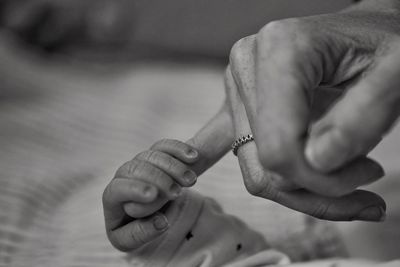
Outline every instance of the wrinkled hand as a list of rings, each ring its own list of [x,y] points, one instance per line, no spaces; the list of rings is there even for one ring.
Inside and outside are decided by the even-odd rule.
[[[259,160],[257,148],[255,142],[251,142],[239,148],[238,153],[239,163],[241,168],[245,186],[249,192],[253,195],[274,201],[289,208],[320,218],[330,220],[379,220],[379,218],[372,217],[356,217],[365,209],[376,206],[385,205],[382,199],[374,193],[358,190],[348,195],[338,198],[318,195],[298,186],[282,186],[282,179],[277,173],[264,169]],[[186,142],[199,151],[199,159],[193,167],[197,174],[199,175],[210,167],[222,157],[225,153],[229,151],[231,145],[234,140],[243,135],[247,135],[251,129],[244,105],[240,97],[238,88],[228,68],[226,72],[226,100],[220,111],[192,138]],[[355,171],[362,172],[362,169]]]
[[[271,200],[287,207],[322,219],[333,220],[379,220],[379,218],[363,217],[362,212],[366,209],[384,204],[383,200],[373,193],[361,190],[357,190],[345,196],[339,197],[333,197],[316,194],[294,183],[288,182],[278,173],[264,168],[260,163],[258,149],[255,142],[251,142],[238,149],[238,157],[246,189],[253,195]],[[251,130],[244,105],[240,98],[239,93],[228,68],[226,76],[226,85],[228,97],[230,100],[235,136],[238,137],[248,134]],[[321,174],[321,179],[341,179],[345,180],[349,179],[353,176],[360,176],[375,175],[373,163],[365,160],[359,164],[365,163],[365,167],[370,169],[364,170],[362,166],[339,173],[325,176]]]
[[[249,190],[252,194],[272,199],[284,205],[320,218],[335,220],[350,220],[354,219],[379,221],[384,218],[385,204],[380,197],[372,193],[355,189],[383,177],[384,173],[380,165],[366,156],[393,124],[399,115],[400,53],[396,31],[399,27],[397,13],[368,11],[360,13],[349,11],[343,13],[273,22],[264,27],[257,35],[242,39],[232,49],[227,77],[229,87],[236,87],[238,100],[233,105],[233,119],[242,123],[236,123],[236,137],[252,132],[255,137],[255,144],[244,145],[243,150],[255,150],[239,157]],[[249,162],[257,159],[262,164],[258,169]],[[273,174],[268,178],[261,178],[263,169]],[[245,121],[251,122],[249,126],[237,129]],[[245,107],[243,113],[238,107],[241,101]]]
[[[357,220],[380,221],[385,217],[385,201],[374,193],[356,189],[361,186],[375,181],[384,175],[382,166],[365,155],[376,145],[398,116],[399,92],[397,87],[400,71],[400,49],[397,44],[397,14],[392,11],[377,12],[372,9],[361,12],[349,10],[343,13],[273,22],[265,27],[256,35],[242,39],[233,47],[226,75],[227,101],[215,120],[223,121],[225,131],[221,131],[216,124],[206,126],[203,131],[213,133],[214,139],[209,138],[209,146],[213,147],[230,131],[235,132],[234,139],[253,132],[256,142],[247,144],[240,148],[238,155],[246,187],[251,194],[271,200],[291,208],[319,218],[331,220]],[[325,133],[323,140],[327,145],[319,144],[321,133]],[[230,123],[225,113],[230,113]],[[233,141],[230,135],[225,138]]]
[[[133,2],[129,0],[97,0],[93,1],[67,0],[2,0],[0,4],[0,17],[1,27],[9,31],[15,36],[27,43],[50,52],[62,50],[69,46],[80,45],[94,45],[98,46],[107,45],[113,45],[122,43],[133,23],[127,21],[134,17],[133,12]]]

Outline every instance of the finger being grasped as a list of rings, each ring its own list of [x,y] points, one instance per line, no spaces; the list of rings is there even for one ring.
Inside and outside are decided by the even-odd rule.
[[[254,187],[253,185],[258,184],[259,186],[268,184],[283,190],[292,190],[300,188],[296,184],[289,179],[285,179],[277,174],[264,169],[261,165],[258,159],[258,155],[253,155],[249,153],[247,148],[249,148],[253,151],[257,151],[255,142],[249,142],[238,148],[238,154],[239,162],[247,189],[251,192],[257,191],[263,189]],[[235,139],[251,134],[252,132],[246,110],[237,88],[237,84],[234,80],[230,67],[228,66],[225,76],[225,81],[226,93],[229,100],[231,115],[234,126]],[[254,79],[252,79],[250,73],[246,77],[242,77],[241,86],[246,86],[245,90],[250,90],[255,89],[250,87],[254,87]],[[254,67],[251,59],[244,60],[248,65],[246,69],[251,72]],[[263,173],[264,171],[269,173],[268,177],[257,175],[254,173]],[[258,180],[260,178],[266,181]],[[259,181],[254,181],[256,179]]]

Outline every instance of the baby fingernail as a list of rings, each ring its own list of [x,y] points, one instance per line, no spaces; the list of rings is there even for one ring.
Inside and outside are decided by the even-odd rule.
[[[155,229],[161,231],[166,229],[167,227],[168,229],[169,224],[167,218],[163,215],[162,214],[155,216],[153,219],[153,224]]]
[[[181,192],[182,191],[180,186],[176,184],[172,184],[170,188],[170,192],[173,197],[175,197],[175,198],[180,196]]]
[[[183,177],[187,184],[190,185],[194,184],[196,181],[197,177],[196,173],[191,170],[188,170],[184,172]]]
[[[379,206],[371,206],[373,207],[369,207],[361,211],[354,219],[358,220],[369,221],[381,222],[385,220],[386,216],[386,212],[384,208],[385,207]]]
[[[190,158],[197,158],[198,156],[198,152],[196,150],[192,149],[188,150],[190,151],[187,151],[186,155]]]

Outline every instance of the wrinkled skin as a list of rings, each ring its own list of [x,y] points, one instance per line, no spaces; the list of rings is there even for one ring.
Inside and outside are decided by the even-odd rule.
[[[353,220],[384,221],[386,205],[383,199],[374,193],[357,189],[383,177],[384,171],[378,163],[367,157],[368,152],[378,144],[398,116],[400,65],[400,50],[398,35],[399,23],[397,5],[383,8],[373,5],[373,1],[366,1],[361,7],[355,7],[341,13],[277,21],[268,24],[256,34],[238,41],[232,49],[229,65],[226,72],[226,84],[227,98],[224,106],[213,121],[220,121],[220,125],[208,124],[201,132],[206,132],[215,139],[209,138],[210,144],[228,143],[241,136],[253,132],[256,141],[240,148],[238,156],[246,188],[253,195],[272,200],[288,207],[322,219],[346,221]],[[234,133],[233,138],[217,127],[231,128]]]
[[[385,204],[382,198],[373,193],[356,189],[361,186],[375,181],[384,175],[383,167],[365,155],[379,143],[398,117],[400,96],[398,88],[400,73],[399,19],[398,10],[394,8],[378,11],[368,6],[374,1],[367,1],[363,11],[353,8],[341,13],[278,21],[268,24],[255,35],[247,37],[237,42],[231,51],[230,62],[226,75],[228,94],[235,95],[229,99],[237,137],[252,132],[255,137],[255,144],[247,145],[239,155],[245,183],[250,193],[276,202],[319,218],[334,220],[362,220],[379,221],[385,218]]]

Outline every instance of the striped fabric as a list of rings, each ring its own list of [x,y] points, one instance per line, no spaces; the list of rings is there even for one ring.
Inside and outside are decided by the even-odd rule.
[[[123,255],[111,247],[104,232],[101,202],[101,194],[117,167],[159,139],[166,137],[186,140],[217,110],[223,98],[222,81],[222,70],[216,67],[163,64],[138,66],[111,74],[101,70],[88,72],[89,65],[65,67],[38,62],[27,55],[15,54],[0,46],[0,255],[0,266],[25,267],[45,267],[126,266]],[[315,221],[265,200],[252,197],[244,190],[236,160],[232,155],[228,155],[200,179],[196,187],[203,194],[215,197],[228,212],[235,214],[263,233],[273,245],[281,247],[297,260],[335,255],[342,252],[333,228],[329,224]]]

